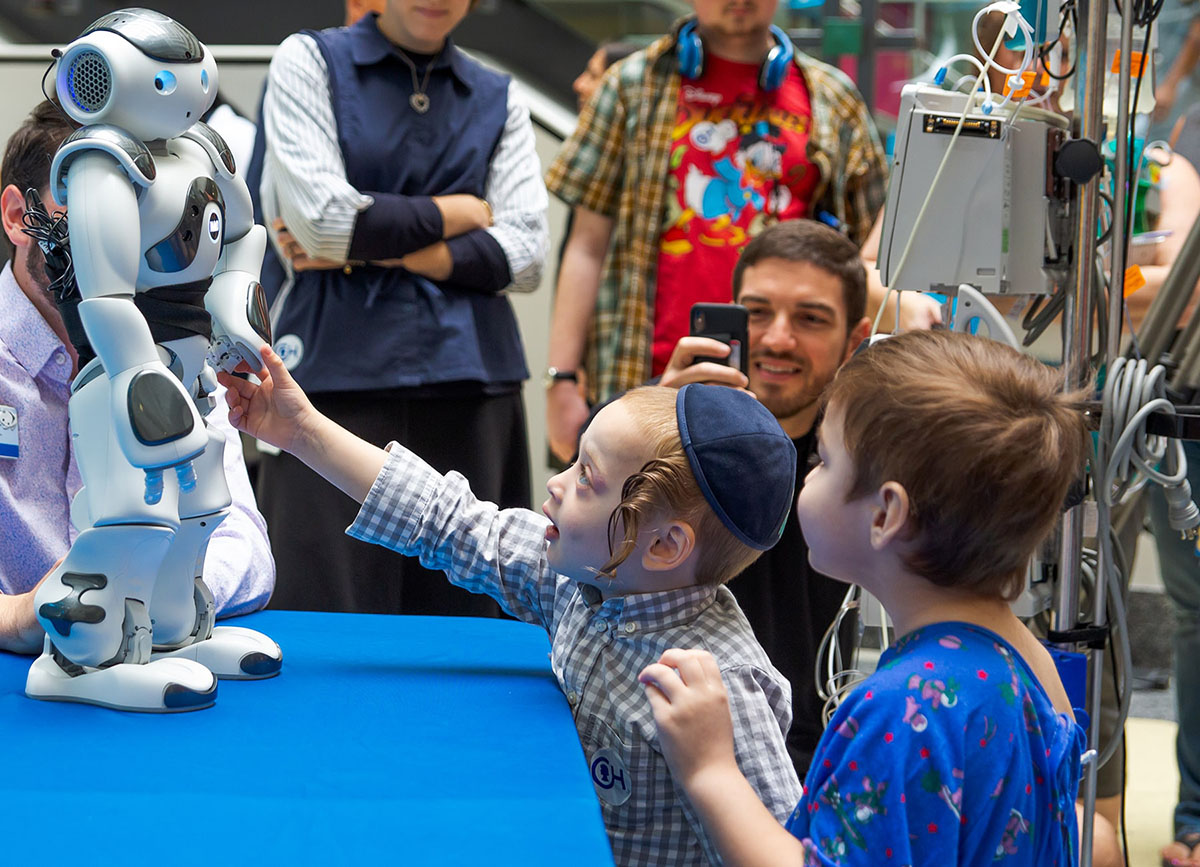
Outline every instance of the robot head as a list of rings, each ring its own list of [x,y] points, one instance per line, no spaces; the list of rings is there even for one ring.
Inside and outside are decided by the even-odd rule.
[[[196,123],[213,102],[217,91],[217,67],[211,53],[192,33],[172,19],[157,12],[140,8],[132,8],[106,14],[91,24],[59,57],[56,72],[56,90],[62,107],[74,120],[85,125],[105,123],[120,127],[143,141],[176,137]]]

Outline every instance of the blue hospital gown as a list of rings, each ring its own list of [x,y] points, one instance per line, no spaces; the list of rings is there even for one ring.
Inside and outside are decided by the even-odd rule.
[[[1081,728],[1065,715],[1060,715],[1020,655],[1002,637],[974,625],[950,622],[930,625],[909,634],[882,655],[877,671],[843,702],[822,737],[805,782],[805,793],[787,823],[788,830],[804,843],[806,865],[986,865],[1074,865],[1078,862],[1077,825],[1074,809],[1086,739]]]

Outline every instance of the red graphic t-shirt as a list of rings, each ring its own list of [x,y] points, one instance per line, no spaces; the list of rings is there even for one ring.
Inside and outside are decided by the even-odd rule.
[[[732,272],[742,246],[769,224],[782,220],[809,216],[810,197],[817,181],[817,170],[806,157],[811,117],[809,95],[799,70],[793,64],[780,90],[767,94],[758,87],[759,66],[725,60],[709,54],[701,78],[683,81],[680,89],[676,125],[673,131],[664,228],[660,241],[654,312],[653,374],[661,374],[678,339],[688,333],[688,313],[694,302],[730,302]]]

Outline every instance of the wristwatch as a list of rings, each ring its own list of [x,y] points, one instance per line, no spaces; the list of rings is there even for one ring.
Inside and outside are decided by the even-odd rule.
[[[548,389],[560,381],[568,381],[578,383],[579,380],[577,371],[573,370],[561,370],[552,366],[547,369],[544,379],[545,387]]]

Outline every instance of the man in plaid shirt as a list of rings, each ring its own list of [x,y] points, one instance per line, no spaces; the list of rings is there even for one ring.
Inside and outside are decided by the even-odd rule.
[[[783,740],[791,721],[790,687],[770,662],[725,583],[779,539],[792,504],[796,450],[769,411],[747,393],[717,385],[638,388],[601,410],[582,437],[579,461],[549,481],[544,515],[478,501],[460,473],[441,474],[396,442],[385,451],[360,440],[316,411],[274,353],[264,346],[260,385],[222,374],[236,428],[289,451],[363,505],[349,534],[409,554],[468,590],[493,596],[512,616],[545,628],[551,639],[551,666],[572,710],[618,866],[624,867],[719,864],[719,858],[695,811],[672,777],[660,750],[652,710],[636,679],[640,671],[673,645],[707,649],[718,659],[734,722],[737,765],[780,822],[787,817],[802,792]]]
[[[770,29],[778,0],[694,0],[695,17],[679,23],[669,34],[609,69],[547,175],[547,187],[574,208],[573,224],[560,269],[549,355],[548,427],[551,447],[561,459],[569,459],[587,411],[585,396],[599,403],[661,373],[677,340],[687,333],[686,312],[694,301],[730,301],[730,276],[740,248],[774,221],[810,216],[836,226],[861,247],[885,198],[885,155],[860,94],[845,75],[794,50],[784,33]],[[586,366],[586,389],[580,387],[579,372]]]

